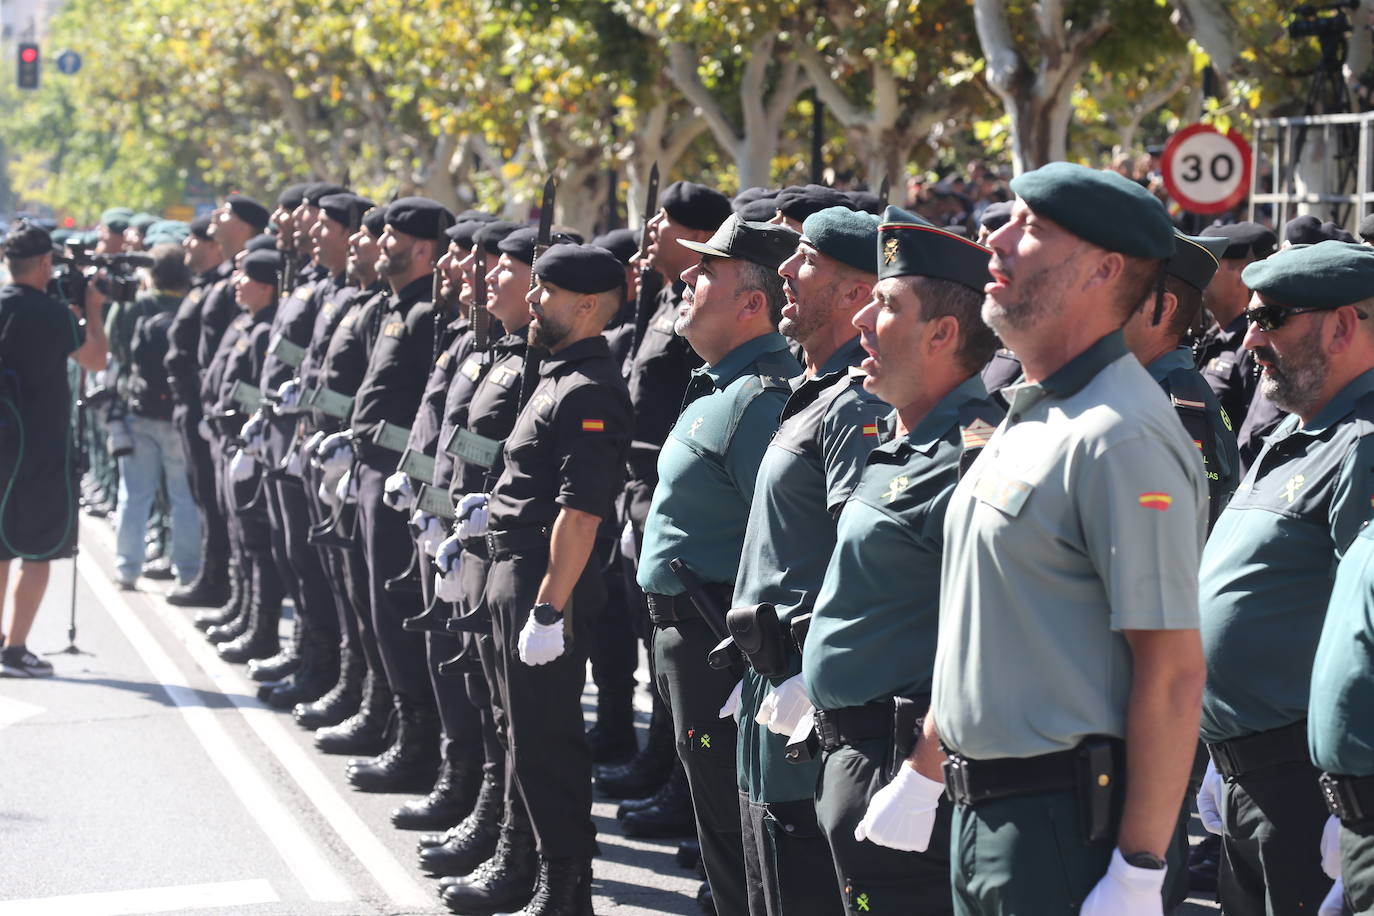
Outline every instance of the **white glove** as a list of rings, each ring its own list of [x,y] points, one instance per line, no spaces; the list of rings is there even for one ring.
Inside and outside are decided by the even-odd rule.
[[[637,553],[636,542],[633,524],[631,520],[627,518],[621,533],[619,543],[619,548],[622,555],[633,562],[637,559]]]
[[[731,691],[724,704],[719,711],[719,718],[733,717],[738,719],[739,710],[743,686],[743,680],[739,680]]]
[[[300,448],[293,448],[288,454],[285,471],[287,474],[298,478],[302,476],[303,463]]]
[[[357,484],[350,467],[343,472],[336,485],[336,494],[337,504],[346,504],[356,502],[357,492]]]
[[[253,458],[241,449],[235,451],[230,460],[229,469],[231,480],[235,482],[244,482],[252,479],[255,472],[255,462]]]
[[[855,829],[854,834],[856,841],[867,840],[890,848],[912,852],[924,852],[928,848],[935,821],[939,800],[944,792],[944,784],[927,778],[908,764],[899,766],[896,776],[873,796],[863,817]]]
[[[1329,817],[1324,826],[1320,844],[1320,859],[1322,869],[1328,877],[1334,880],[1342,879],[1340,841],[1340,830],[1341,824],[1339,818],[1333,815]]]
[[[313,463],[317,449],[326,437],[325,433],[321,431],[317,431],[306,440],[301,449],[301,458],[303,462],[309,462]]]
[[[1209,760],[1206,771],[1196,797],[1196,802],[1201,822],[1207,831],[1219,836],[1223,834],[1223,823],[1221,813],[1224,794],[1224,783],[1213,762]]]
[[[549,625],[540,624],[536,621],[532,609],[519,635],[517,647],[520,659],[527,665],[535,666],[549,663],[564,653],[564,624],[561,620]]]
[[[259,411],[255,411],[240,430],[240,439],[244,442],[243,450],[251,455],[261,457],[267,425],[266,417]]]
[[[807,739],[813,732],[815,728],[815,709],[808,704],[808,710],[802,716],[792,731],[788,735],[787,745],[799,744]]]
[[[398,471],[388,477],[384,485],[383,503],[394,510],[404,512],[413,508],[416,496],[411,479],[408,474]]]
[[[462,566],[462,551],[461,540],[455,535],[450,535],[440,543],[435,553],[434,560],[437,571],[435,581],[435,592],[440,599],[449,602],[457,602],[462,596],[460,577]]]
[[[470,493],[463,496],[456,505],[456,515],[460,520],[457,531],[460,538],[469,538],[481,536],[487,534],[489,513],[487,509],[488,497],[486,493]]]
[[[1319,906],[1317,916],[1345,916],[1343,879],[1337,878],[1327,895]]]
[[[213,435],[211,426],[208,420],[202,417],[198,422],[197,427],[197,431],[201,438],[208,443],[213,441]]]
[[[438,599],[450,603],[456,603],[460,601],[463,595],[461,584],[456,575],[448,576],[436,572],[435,581],[435,593]]]
[[[277,390],[277,396],[280,407],[284,409],[290,409],[297,406],[300,399],[302,387],[301,381],[297,378],[292,378],[281,384]]]
[[[339,504],[339,497],[337,493],[338,486],[337,482],[331,482],[327,480],[322,480],[318,487],[317,492],[319,499],[325,504],[331,507],[337,507]]]
[[[813,710],[813,706],[806,693],[802,675],[795,675],[773,688],[761,704],[759,711],[754,720],[776,734],[790,737],[805,714]]]
[[[1108,870],[1091,891],[1080,909],[1080,916],[1163,916],[1162,888],[1168,869],[1150,869],[1133,866],[1126,862],[1118,849],[1114,849]]]
[[[436,555],[439,545],[445,538],[447,533],[437,517],[422,510],[416,510],[411,519],[411,523],[417,532],[417,543],[422,552],[431,557]]]
[[[324,469],[333,466],[341,466],[347,464],[351,458],[351,448],[349,434],[345,432],[330,434],[320,442],[314,453],[314,460],[317,467]]]

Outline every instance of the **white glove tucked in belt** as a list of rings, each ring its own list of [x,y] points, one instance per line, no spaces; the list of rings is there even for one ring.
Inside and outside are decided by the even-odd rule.
[[[898,769],[898,774],[872,797],[865,814],[855,829],[854,836],[857,841],[867,840],[894,849],[923,853],[928,847],[935,822],[938,803],[945,790],[944,784],[927,778],[905,762]]]
[[[765,697],[755,718],[757,724],[765,726],[777,735],[790,736],[807,713],[812,711],[814,707],[806,693],[802,675],[795,675],[778,685]]]
[[[1119,850],[1113,850],[1109,868],[1090,893],[1080,910],[1080,916],[1163,916],[1162,889],[1167,870],[1136,867],[1126,862]]]

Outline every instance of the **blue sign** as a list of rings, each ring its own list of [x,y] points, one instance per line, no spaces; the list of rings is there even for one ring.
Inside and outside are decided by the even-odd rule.
[[[55,65],[60,73],[67,75],[71,75],[77,73],[80,69],[82,65],[82,59],[80,55],[67,49],[56,56]]]

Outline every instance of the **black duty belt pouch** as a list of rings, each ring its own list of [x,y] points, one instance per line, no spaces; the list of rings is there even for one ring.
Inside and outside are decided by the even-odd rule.
[[[929,706],[929,702],[923,702],[903,697],[895,697],[893,703],[891,749],[891,757],[888,763],[886,778],[889,781],[897,775],[898,769],[913,753],[922,731],[924,715]]]
[[[780,677],[787,673],[787,653],[782,629],[777,617],[775,607],[767,602],[756,605],[732,609],[726,613],[727,627],[731,637],[757,673],[765,677]]]
[[[1124,791],[1123,768],[1117,758],[1121,755],[1122,742],[1102,736],[1088,736],[1076,749],[1076,783],[1084,826],[1084,834],[1087,842],[1096,842],[1110,838],[1114,801]]]
[[[1347,827],[1368,827],[1374,820],[1374,776],[1359,777],[1333,774],[1323,772],[1319,778],[1319,784],[1328,809],[1334,815]]]
[[[811,613],[794,616],[790,622],[790,631],[791,639],[799,655],[803,652],[812,617]]]

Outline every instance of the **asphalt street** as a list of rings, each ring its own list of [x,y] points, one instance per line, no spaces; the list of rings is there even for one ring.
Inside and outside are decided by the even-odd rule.
[[[345,783],[343,759],[319,754],[289,716],[260,705],[242,668],[222,663],[190,623],[191,614],[162,601],[165,584],[140,581],[140,593],[121,593],[111,581],[113,537],[108,524],[84,518],[76,588],[78,654],[50,654],[57,676],[46,681],[0,680],[0,916],[114,916],[145,913],[302,914],[310,915],[443,913],[431,882],[415,867],[414,834],[391,828],[387,814],[404,796],[357,793]],[[595,865],[595,904],[598,915],[696,914],[697,878],[674,863],[676,841],[639,841],[619,835],[612,802],[598,801],[594,807],[602,853]],[[51,584],[29,645],[37,653],[57,652],[66,646],[74,567],[67,561],[54,564]],[[648,697],[640,693],[641,727],[647,724]],[[594,709],[595,689],[589,682],[583,708]],[[1188,905],[1180,913],[1202,913],[1214,907]]]

